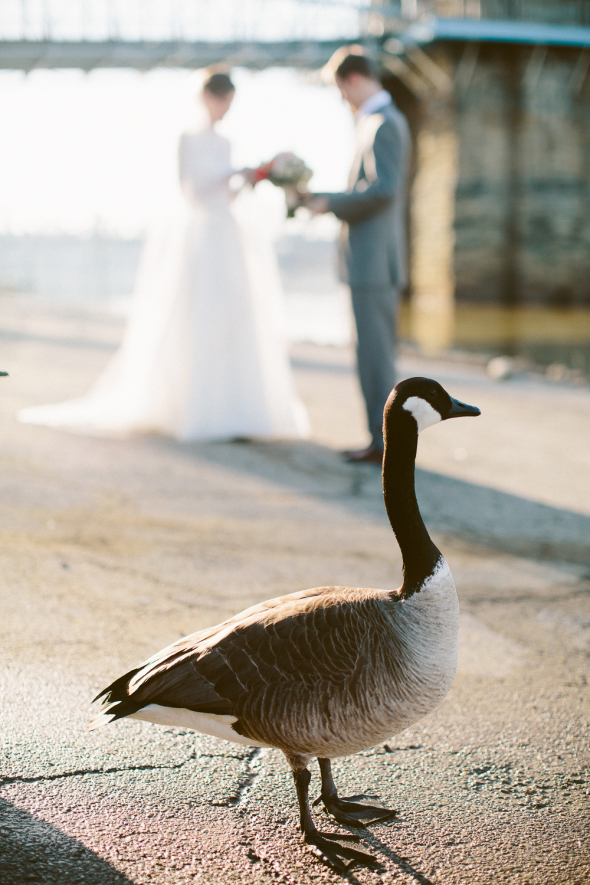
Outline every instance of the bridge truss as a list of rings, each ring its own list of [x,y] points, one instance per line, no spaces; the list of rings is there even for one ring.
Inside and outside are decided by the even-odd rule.
[[[75,0],[2,0],[0,7],[0,68],[29,71],[38,68],[79,68],[86,70],[108,67],[130,67],[146,70],[159,66],[199,68],[223,61],[230,64],[258,68],[279,64],[300,67],[317,67],[326,61],[337,46],[359,38],[363,0]]]

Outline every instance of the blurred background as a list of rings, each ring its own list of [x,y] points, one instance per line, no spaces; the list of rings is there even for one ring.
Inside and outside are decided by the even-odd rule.
[[[179,198],[175,152],[179,133],[197,118],[196,98],[204,66],[222,62],[232,67],[238,88],[236,100],[221,129],[233,142],[235,166],[255,165],[282,150],[294,150],[314,171],[311,189],[336,190],[344,188],[352,152],[353,122],[335,87],[323,84],[319,69],[342,43],[361,43],[382,61],[387,87],[409,119],[414,137],[413,185],[408,220],[412,281],[401,311],[401,338],[412,346],[431,352],[455,348],[491,356],[501,354],[549,372],[550,377],[585,383],[590,372],[590,1],[584,0],[415,0],[369,4],[363,0],[197,0],[4,0],[0,8],[0,177],[0,291],[3,296],[59,300],[124,313],[131,293],[143,235],[173,212]],[[344,346],[352,335],[347,298],[337,282],[334,244],[338,226],[332,218],[283,220],[282,194],[263,184],[258,195],[260,215],[275,237],[285,286],[288,328],[291,340]]]

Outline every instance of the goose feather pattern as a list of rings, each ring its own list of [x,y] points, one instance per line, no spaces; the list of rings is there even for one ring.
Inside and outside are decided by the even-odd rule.
[[[419,720],[443,700],[454,678],[457,657],[458,603],[450,571],[443,558],[421,593],[405,600],[384,590],[337,587],[314,589],[274,599],[247,610],[213,629],[192,634],[160,652],[128,679],[128,704],[136,709],[126,712],[125,702],[103,712],[109,718],[129,717],[190,728],[248,745],[277,747],[290,755],[336,757],[368,749]]]

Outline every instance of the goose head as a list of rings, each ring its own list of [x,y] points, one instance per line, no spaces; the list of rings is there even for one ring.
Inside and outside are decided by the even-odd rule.
[[[450,396],[440,383],[432,379],[415,377],[399,382],[389,396],[385,409],[384,423],[386,433],[393,423],[397,424],[402,420],[405,424],[409,418],[415,423],[417,433],[438,422],[457,417],[477,416],[481,414],[480,410],[476,407],[468,405]]]

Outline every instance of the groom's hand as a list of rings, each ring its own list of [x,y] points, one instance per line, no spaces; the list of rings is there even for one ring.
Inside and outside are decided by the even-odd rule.
[[[304,205],[314,214],[323,214],[329,212],[329,205],[328,200],[325,196],[312,194],[305,200]]]

